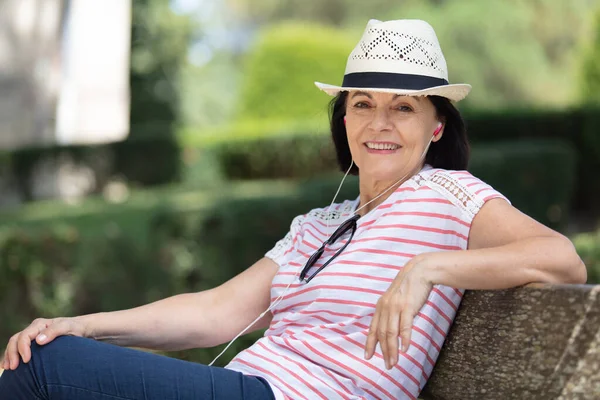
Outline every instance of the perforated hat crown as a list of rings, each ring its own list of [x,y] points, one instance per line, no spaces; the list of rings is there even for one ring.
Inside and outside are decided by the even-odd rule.
[[[434,30],[427,22],[420,20],[400,20],[388,21],[370,20],[361,39],[349,56],[342,85],[338,86],[316,82],[316,86],[330,95],[336,95],[341,91],[358,90],[393,93],[416,96],[438,95],[457,102],[466,97],[472,87],[467,84],[449,84],[447,65]]]

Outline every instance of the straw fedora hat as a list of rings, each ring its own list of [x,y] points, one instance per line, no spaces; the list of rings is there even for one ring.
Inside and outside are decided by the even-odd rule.
[[[341,86],[315,82],[316,86],[333,97],[341,91],[353,91],[357,90],[392,93],[413,96],[424,96],[435,95],[445,97],[453,101],[463,100],[471,90],[471,84],[449,84],[447,65],[434,30],[427,22],[420,20],[398,20],[388,21],[370,20],[361,39],[348,58],[343,82]]]

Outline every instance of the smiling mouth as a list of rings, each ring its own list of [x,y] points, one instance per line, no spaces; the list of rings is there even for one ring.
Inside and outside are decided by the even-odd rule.
[[[396,150],[400,148],[401,146],[397,144],[389,143],[380,143],[366,142],[365,145],[368,149],[375,150]]]

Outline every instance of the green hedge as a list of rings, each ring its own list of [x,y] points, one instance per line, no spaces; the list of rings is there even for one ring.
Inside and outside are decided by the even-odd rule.
[[[466,116],[470,140],[473,144],[486,143],[503,140],[542,139],[560,139],[568,142],[576,149],[578,160],[574,199],[574,206],[581,210],[591,210],[595,209],[600,193],[600,181],[596,175],[600,168],[600,108],[579,108],[560,111],[509,111],[482,113],[473,113]]]
[[[514,206],[535,219],[554,229],[563,230],[566,226],[571,208],[576,177],[577,158],[575,150],[567,142],[559,140],[533,140],[529,139],[474,145],[469,169],[473,174],[491,185],[506,196]]]
[[[0,237],[0,289],[3,293],[0,308],[0,342],[5,343],[11,335],[20,330],[37,317],[69,316],[134,307],[179,293],[207,289],[232,276],[231,270],[221,269],[228,272],[216,280],[212,275],[218,268],[203,262],[203,245],[192,241],[198,222],[188,214],[157,209],[142,230],[147,238],[141,243],[134,230],[121,230],[122,221],[107,215],[91,236],[80,225],[71,223],[26,229],[20,228],[4,229]],[[209,363],[223,346],[215,348],[174,353],[179,357],[205,363]],[[218,364],[222,365],[236,352],[247,346],[258,334],[243,339]]]
[[[133,139],[121,142],[103,145],[87,146],[82,145],[37,147],[0,152],[0,172],[6,180],[15,182],[19,192],[20,197],[27,201],[34,200],[32,182],[34,171],[46,162],[67,157],[77,164],[88,167],[93,171],[97,184],[97,191],[101,191],[102,187],[110,178],[118,177],[135,186],[149,186],[160,185],[179,181],[182,175],[181,150],[179,144],[172,138],[159,136],[146,139]]]
[[[214,153],[224,178],[231,180],[273,179],[284,178],[302,178],[311,177],[324,172],[337,171],[336,156],[329,136],[308,134],[292,134],[282,136],[234,140],[217,144],[209,149]]]

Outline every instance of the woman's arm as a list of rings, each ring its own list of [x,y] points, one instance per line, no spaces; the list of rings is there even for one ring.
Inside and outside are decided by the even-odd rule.
[[[264,257],[248,269],[216,288],[196,293],[181,294],[139,307],[121,311],[93,314],[78,317],[88,329],[88,336],[98,340],[106,341],[123,346],[139,347],[158,350],[177,350],[201,347],[211,347],[229,341],[268,308],[270,303],[270,286],[278,267],[275,262]],[[273,315],[268,313],[247,332],[250,332],[267,327]]]
[[[390,368],[398,362],[399,333],[402,351],[407,352],[410,341],[413,319],[426,302],[433,286],[437,284],[464,289],[499,289],[513,287],[535,282],[560,283],[585,283],[587,274],[585,266],[577,254],[572,243],[565,237],[537,222],[519,211],[502,199],[492,199],[485,204],[476,215],[471,225],[468,250],[425,253],[414,256],[404,267],[378,301],[367,337],[365,359],[373,356],[376,344],[380,343],[386,366]]]
[[[428,259],[424,266],[427,271],[423,271],[429,278],[431,283],[466,289],[500,289],[518,286],[533,282],[560,283],[585,283],[587,279],[586,268],[569,239],[532,219],[501,199],[494,199],[487,202],[475,217],[471,225],[468,250],[422,255]]]
[[[70,335],[88,337],[124,346],[138,347],[159,350],[178,350],[199,347],[210,347],[229,341],[259,316],[270,305],[270,286],[278,268],[276,262],[264,257],[245,271],[216,288],[202,292],[178,295],[143,306],[127,310],[93,314],[70,318],[37,319],[22,331],[17,333],[10,338],[2,362],[3,369],[17,369],[21,358],[26,364],[31,358],[31,341],[36,340],[39,345],[45,345],[61,335]],[[267,327],[273,315],[267,312],[248,332]]]

